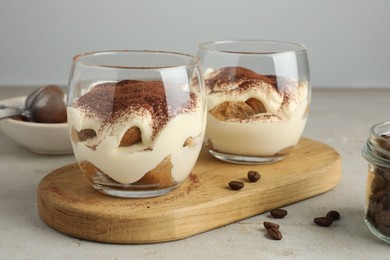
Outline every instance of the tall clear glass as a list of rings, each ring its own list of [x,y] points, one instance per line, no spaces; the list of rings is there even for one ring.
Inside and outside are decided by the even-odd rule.
[[[69,132],[71,137],[73,150],[82,172],[90,184],[99,191],[109,195],[121,197],[150,197],[162,195],[172,190],[185,180],[192,170],[196,162],[203,143],[206,121],[206,109],[204,83],[201,67],[198,58],[185,54],[156,51],[103,51],[81,54],[74,57],[70,75],[68,101],[67,105]]]
[[[308,60],[305,46],[295,43],[275,41],[249,40],[240,40],[236,41],[223,41],[200,43],[198,52],[204,71],[207,93],[208,115],[205,141],[211,155],[221,160],[234,163],[253,164],[269,163],[281,160],[291,152],[301,138],[308,117],[311,91]]]

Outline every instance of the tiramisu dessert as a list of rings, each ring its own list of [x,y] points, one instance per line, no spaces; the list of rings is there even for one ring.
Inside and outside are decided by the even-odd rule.
[[[174,83],[166,84],[161,81],[124,80],[119,82],[97,82],[91,85],[88,91],[68,106],[68,122],[71,133],[73,147],[75,155],[84,174],[93,185],[116,186],[131,190],[147,190],[173,187],[184,180],[190,173],[197,159],[202,143],[204,132],[203,111],[204,107],[198,94],[191,92],[188,85],[182,86]]]
[[[225,67],[214,71],[206,70],[205,74],[208,100],[208,112],[206,140],[210,149],[217,152],[236,155],[269,157],[274,156],[282,156],[288,153],[297,143],[303,131],[307,118],[310,95],[308,81],[299,81],[289,78],[270,75],[262,75],[243,67]]]

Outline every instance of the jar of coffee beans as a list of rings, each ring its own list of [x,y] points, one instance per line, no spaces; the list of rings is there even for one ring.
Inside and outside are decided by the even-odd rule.
[[[362,155],[368,162],[368,174],[366,190],[365,221],[368,227],[373,234],[379,238],[389,243],[390,243],[390,121],[388,122],[378,123],[372,127],[365,145],[362,150]]]

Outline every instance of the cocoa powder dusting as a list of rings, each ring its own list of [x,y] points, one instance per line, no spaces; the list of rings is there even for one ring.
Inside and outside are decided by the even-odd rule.
[[[199,187],[200,185],[200,181],[197,175],[192,173],[189,173],[191,174],[187,177],[189,177],[190,184],[191,185],[187,186],[187,194],[188,194],[193,190]]]
[[[245,88],[251,84],[255,82],[262,81],[271,85],[277,90],[277,79],[275,75],[265,75],[259,74],[253,71],[243,67],[225,67],[221,68],[215,76],[211,78],[206,80],[206,86],[212,90],[214,86],[225,84],[230,84],[239,83],[239,88]]]
[[[180,86],[175,85],[171,86],[164,86],[163,81],[150,81],[128,80],[124,80],[119,82],[112,82],[102,83],[95,86],[88,92],[82,96],[74,103],[74,107],[82,110],[90,117],[96,117],[101,120],[103,125],[108,124],[113,124],[121,120],[124,114],[136,113],[137,114],[150,112],[153,120],[154,135],[167,123],[169,119],[180,113],[193,109],[196,103],[196,95],[187,91],[182,90]]]

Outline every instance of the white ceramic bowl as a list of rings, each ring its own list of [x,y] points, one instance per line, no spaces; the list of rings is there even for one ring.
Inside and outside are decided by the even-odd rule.
[[[68,131],[67,123],[52,124],[28,122],[11,119],[2,119],[0,122],[0,128],[5,135],[15,142],[29,149],[33,152],[40,154],[53,155],[58,155],[71,154],[73,153],[70,139]],[[0,104],[19,107],[23,107],[26,96],[22,97],[18,97],[0,101]],[[0,109],[0,117],[2,116],[2,112]]]

